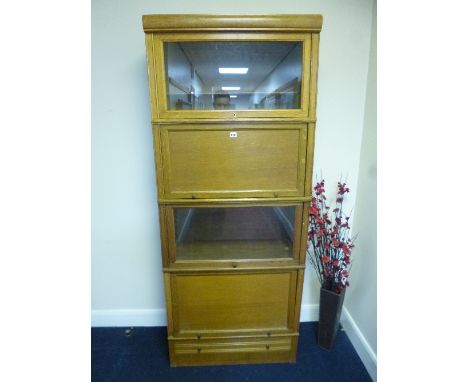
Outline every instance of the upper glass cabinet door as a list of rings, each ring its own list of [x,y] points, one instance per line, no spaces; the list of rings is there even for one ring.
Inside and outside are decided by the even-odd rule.
[[[157,60],[160,67],[157,84],[158,88],[160,118],[192,117],[214,118],[237,117],[307,117],[308,92],[310,73],[310,36],[297,34],[229,35],[216,34],[188,35],[163,35],[155,40],[162,59]]]
[[[302,81],[302,42],[281,42],[164,42],[165,64],[165,76],[167,87],[168,110],[179,110],[183,109],[204,110],[300,109],[300,89]]]

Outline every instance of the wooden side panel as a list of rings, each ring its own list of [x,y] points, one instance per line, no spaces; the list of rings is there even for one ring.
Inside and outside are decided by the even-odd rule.
[[[154,157],[156,172],[157,188],[158,194],[158,198],[164,196],[164,182],[163,175],[164,177],[163,164],[164,162],[162,153],[163,149],[161,139],[161,130],[154,124],[152,128],[153,134],[153,149]]]
[[[169,256],[171,252],[169,246],[172,242],[166,238],[170,237],[167,231],[167,220],[168,222],[167,214],[170,209],[165,206],[159,206],[159,218],[160,230],[161,246],[161,250],[162,262],[164,267],[168,267],[170,263]]]
[[[276,272],[278,273],[210,274],[201,274],[191,275],[177,274],[172,276],[172,290],[173,300],[172,309],[174,321],[174,330],[175,334],[198,335],[203,335],[207,333],[231,333],[244,330],[262,331],[266,332],[270,330],[286,330],[291,327],[294,314],[294,306],[296,283],[296,272]]]
[[[304,191],[304,181],[306,154],[307,130],[304,124],[292,125],[244,126],[211,126],[161,127],[165,161],[164,174],[166,198],[223,198],[249,196],[265,197],[302,196]]]
[[[315,132],[315,123],[309,123],[307,131],[307,155],[306,164],[304,190],[304,196],[312,196],[312,184],[313,166],[314,154]]]
[[[173,318],[172,305],[172,290],[170,286],[171,278],[170,274],[168,273],[164,273],[164,284],[165,292],[166,308],[167,322],[167,326],[168,336],[172,336],[174,331],[172,316]]]
[[[308,231],[309,226],[308,225],[308,211],[309,203],[304,203],[303,205],[302,214],[301,235],[299,248],[300,246],[299,259],[299,263],[301,264],[305,264],[306,258]]]
[[[316,121],[316,113],[317,91],[317,84],[318,68],[319,60],[318,62],[319,46],[319,39],[320,37],[318,33],[313,33],[312,36],[310,53],[311,51],[310,82],[310,95],[309,116],[312,120]]]
[[[304,274],[304,270],[298,270],[297,284],[295,300],[295,309],[293,323],[293,330],[297,332],[299,332],[299,327],[300,315],[301,305],[303,286]]]
[[[156,94],[156,90],[155,61],[154,49],[153,34],[146,34],[145,37],[148,71],[149,87],[150,101],[152,120],[156,120],[158,117],[158,106]]]

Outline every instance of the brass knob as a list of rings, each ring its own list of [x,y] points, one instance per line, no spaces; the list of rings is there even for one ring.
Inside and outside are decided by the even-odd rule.
[[[233,268],[237,268],[238,265],[235,263],[233,263],[232,266]]]
[[[266,346],[267,351],[268,349],[269,351],[270,346],[268,343]]]

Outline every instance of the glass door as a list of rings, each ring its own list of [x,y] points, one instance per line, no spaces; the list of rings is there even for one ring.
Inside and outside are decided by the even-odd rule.
[[[302,117],[307,116],[310,60],[310,36],[306,34],[283,33],[279,34],[226,34],[214,33],[212,34],[170,34],[158,35],[155,43],[156,57],[162,57],[156,64],[158,68],[157,85],[160,98],[160,116],[164,118],[193,117],[213,118],[269,116]]]
[[[169,209],[168,223],[171,228],[168,232],[174,232],[173,237],[169,239],[173,259],[177,262],[182,261],[196,262],[201,261],[263,260],[291,260],[297,258],[302,218],[302,205],[286,205],[284,206],[253,206],[211,207],[202,206],[194,207],[174,207]]]

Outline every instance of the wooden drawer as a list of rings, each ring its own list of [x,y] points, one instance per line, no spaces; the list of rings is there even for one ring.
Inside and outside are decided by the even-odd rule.
[[[169,344],[171,363],[172,366],[178,366],[204,364],[248,363],[273,362],[294,362],[297,343],[297,337],[287,336],[281,336],[283,337],[227,339],[179,341],[181,340],[170,340]]]
[[[162,198],[168,199],[185,198],[218,198],[303,196],[307,137],[307,128],[305,124],[245,125],[230,125],[159,126],[160,142],[162,149],[161,162],[157,172],[162,169],[163,193]]]
[[[265,273],[249,272],[212,273],[202,274],[171,274],[171,312],[173,326],[168,335],[194,337],[201,337],[218,335],[233,335],[241,333],[263,333],[288,332],[293,327],[297,272],[289,270]]]

